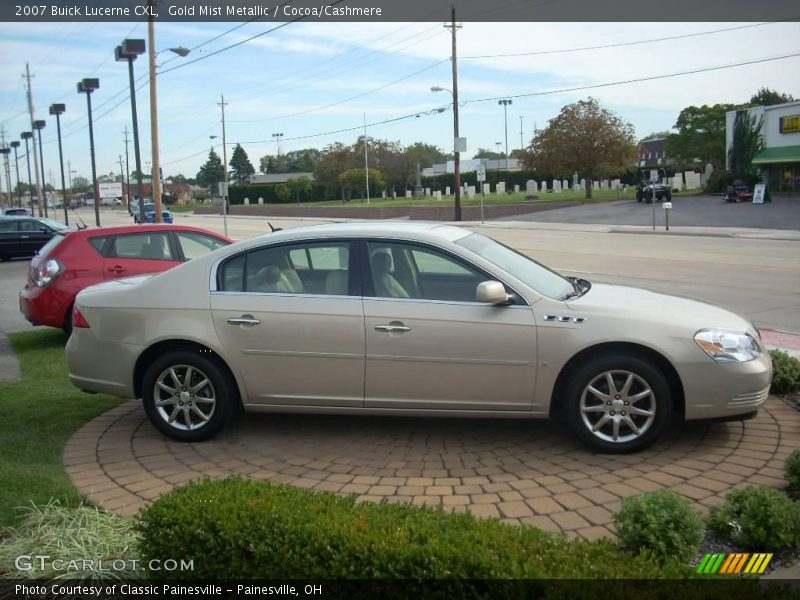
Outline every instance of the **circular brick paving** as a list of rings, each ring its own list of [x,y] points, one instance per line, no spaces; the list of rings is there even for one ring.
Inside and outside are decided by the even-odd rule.
[[[594,454],[578,444],[567,427],[545,421],[396,418],[292,415],[244,415],[209,443],[183,444],[167,440],[149,424],[139,401],[128,401],[88,423],[71,438],[65,450],[64,462],[75,485],[96,504],[122,514],[131,514],[174,487],[194,479],[240,474],[257,479],[358,496],[360,501],[386,501],[431,505],[519,522],[590,539],[613,535],[612,514],[627,495],[669,487],[687,496],[701,510],[718,503],[729,489],[752,483],[783,487],[782,464],[787,455],[800,445],[800,413],[772,397],[756,419],[742,423],[690,424],[671,430],[654,446],[639,454],[620,456]]]

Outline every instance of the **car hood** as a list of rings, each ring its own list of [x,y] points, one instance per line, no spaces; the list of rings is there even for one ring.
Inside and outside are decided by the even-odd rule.
[[[721,328],[747,332],[757,335],[749,320],[727,309],[694,300],[655,292],[638,288],[598,283],[593,283],[591,288],[584,296],[565,302],[571,309],[587,314],[617,315],[624,314],[633,321],[644,323],[651,321],[660,325],[673,324],[677,327],[687,329],[692,333],[704,328]]]

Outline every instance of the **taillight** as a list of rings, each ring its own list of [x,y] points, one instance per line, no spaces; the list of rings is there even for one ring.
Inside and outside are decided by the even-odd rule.
[[[54,281],[60,274],[64,272],[64,265],[56,259],[49,259],[45,261],[34,270],[33,277],[34,284],[38,287],[45,287]]]
[[[72,320],[72,324],[73,328],[91,328],[88,322],[76,304],[73,308]]]

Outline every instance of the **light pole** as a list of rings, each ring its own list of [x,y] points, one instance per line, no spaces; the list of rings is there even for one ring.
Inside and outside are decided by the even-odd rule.
[[[41,136],[41,131],[46,125],[46,120],[34,120],[34,129],[38,132],[39,152],[40,164],[42,176],[42,180],[44,181],[45,173],[43,159],[43,148]],[[44,216],[48,218],[48,207],[46,187],[46,182],[42,186],[42,201],[44,205]]]
[[[133,62],[137,57],[145,52],[145,41],[141,39],[125,39],[120,46],[115,47],[115,60],[120,61],[127,61],[128,65],[131,108],[132,115],[133,137],[135,162],[139,202],[140,222],[145,223],[146,219],[144,204],[144,198],[138,126],[138,118],[135,91],[135,84]],[[130,210],[130,194],[128,194],[128,201]],[[126,157],[127,155],[127,143],[126,145]]]
[[[68,218],[68,202],[66,194],[66,189],[63,156],[62,141],[60,125],[60,115],[65,112],[65,104],[52,104],[49,108],[49,114],[56,116],[57,126],[57,132],[59,151],[60,170],[62,187],[62,199],[64,211],[65,225],[69,225]]]
[[[22,207],[21,189],[20,182],[19,168],[18,153],[18,149],[20,146],[20,142],[16,140],[10,142],[10,146],[14,149],[15,161],[15,165],[17,185],[18,205],[20,207]]]
[[[452,93],[453,102],[454,124],[454,183],[455,187],[454,194],[454,221],[461,221],[461,186],[460,163],[460,151],[458,147],[459,141],[459,127],[458,106],[457,91],[450,90],[441,86],[433,86],[429,89],[434,92],[446,91]],[[453,66],[454,78],[455,82],[456,65],[455,67],[455,60]],[[452,42],[455,46],[455,35]]]
[[[277,153],[277,157],[280,158],[280,139],[285,135],[282,133],[271,133],[272,137],[275,139],[276,143]]]
[[[11,207],[12,205],[12,192],[10,170],[9,165],[9,161],[10,147],[0,147],[0,152],[3,156],[4,164],[3,164],[6,177],[6,181],[8,189],[8,206]]]
[[[525,118],[521,115],[519,116],[520,122],[520,151],[524,151],[523,130],[523,118]]]
[[[30,163],[30,149],[28,140],[33,138],[33,132],[21,132],[21,138],[25,140],[26,152],[26,158],[28,175],[29,189],[29,202],[30,210],[32,217],[34,214],[33,204],[32,185],[32,181]]]
[[[95,78],[86,78],[76,84],[78,93],[86,93],[89,128],[90,152],[92,172],[95,217],[96,225],[100,226],[98,187],[97,182],[95,153],[91,101],[91,95],[94,90],[99,89],[99,79]]]
[[[505,148],[506,168],[506,172],[508,169],[508,138],[507,115],[507,106],[512,104],[512,99],[503,99],[498,101],[498,105],[502,105],[504,109],[504,120],[505,142]]]

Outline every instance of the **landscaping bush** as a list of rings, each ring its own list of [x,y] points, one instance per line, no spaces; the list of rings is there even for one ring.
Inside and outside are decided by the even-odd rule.
[[[19,579],[40,579],[66,577],[73,579],[126,578],[138,577],[142,573],[133,568],[133,560],[138,560],[138,534],[133,520],[102,511],[94,507],[66,507],[55,501],[42,507],[32,506],[26,509],[18,526],[4,531],[4,538],[0,544],[0,573],[4,578]],[[67,569],[68,561],[80,561],[84,559],[103,561],[105,571]],[[40,569],[40,562],[33,560],[31,570],[20,570],[15,567],[15,559],[23,555],[47,556],[44,569]],[[53,561],[62,561],[57,571],[53,569]],[[117,566],[109,568],[112,563]]]
[[[771,389],[772,393],[788,393],[800,390],[800,361],[782,350],[770,350],[769,352],[772,359],[773,367],[773,371]]]
[[[683,562],[687,562],[694,557],[703,538],[704,524],[702,517],[692,509],[690,502],[679,494],[669,489],[629,497],[623,500],[620,511],[613,516],[620,542],[627,548],[638,551],[646,550],[663,563],[672,557]]]
[[[663,567],[643,555],[623,555],[609,539],[596,542],[574,541],[527,526],[510,526],[495,520],[478,520],[468,513],[447,513],[440,510],[404,505],[366,503],[356,504],[355,498],[248,480],[236,477],[220,481],[203,481],[180,488],[163,497],[142,512],[141,521],[143,561],[177,556],[194,560],[194,570],[181,576],[224,580],[258,578],[310,579],[355,578],[423,579],[436,578],[458,579],[533,578],[621,578],[682,577],[691,575],[691,569],[675,562]],[[156,577],[169,577],[169,573],[151,573]]]
[[[787,458],[784,464],[784,471],[785,477],[789,483],[791,489],[794,493],[796,497],[800,497],[800,448],[793,451]]]
[[[769,551],[775,551],[796,545],[800,540],[800,502],[795,502],[778,490],[764,486],[749,486],[742,489],[734,490],[727,494],[724,504],[711,509],[709,525],[723,537],[744,546]]]

